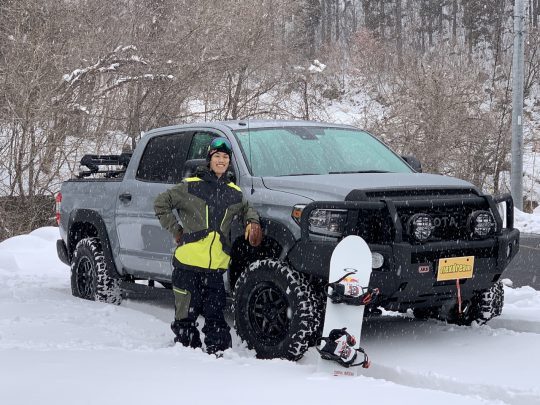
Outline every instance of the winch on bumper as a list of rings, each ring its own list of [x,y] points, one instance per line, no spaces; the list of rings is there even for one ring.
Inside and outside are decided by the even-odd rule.
[[[459,279],[461,293],[465,301],[476,292],[488,288],[501,278],[502,274],[519,249],[519,230],[513,228],[513,201],[509,194],[497,198],[487,195],[480,195],[463,198],[443,198],[403,200],[387,198],[375,201],[313,202],[303,209],[300,222],[301,238],[289,252],[288,259],[297,270],[327,279],[331,254],[340,238],[352,234],[359,235],[365,239],[378,262],[383,259],[382,266],[373,269],[370,282],[370,287],[378,287],[381,291],[382,299],[379,304],[389,310],[404,311],[410,308],[439,307],[456,301],[456,280],[437,281],[440,259],[463,257],[475,257],[472,277]],[[314,210],[344,210],[346,214],[342,235],[336,238],[317,236],[310,227],[309,217]],[[432,235],[421,241],[423,235],[412,228],[411,219],[420,215],[426,215],[417,222],[422,224],[432,219]],[[481,224],[489,216],[484,213],[490,213],[494,222],[491,232]],[[498,204],[506,205],[504,218],[499,214]],[[433,218],[451,218],[438,221],[440,229],[435,229]]]

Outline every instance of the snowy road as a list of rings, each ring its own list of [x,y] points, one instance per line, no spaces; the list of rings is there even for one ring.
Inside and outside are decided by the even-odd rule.
[[[232,350],[219,360],[195,350],[172,346],[169,322],[173,312],[171,296],[166,292],[145,296],[132,292],[120,307],[75,299],[70,293],[68,268],[56,260],[54,243],[58,235],[56,228],[45,228],[0,243],[0,404],[141,404],[145,403],[232,404],[329,404],[340,398],[348,402],[355,396],[354,402],[436,404],[540,404],[540,292],[529,287],[505,288],[506,300],[503,315],[486,326],[458,327],[435,321],[419,321],[406,316],[391,314],[369,320],[364,327],[364,345],[370,356],[373,366],[354,379],[331,377],[316,373],[316,353],[311,349],[299,363],[259,360],[236,339]]]
[[[521,233],[520,238],[520,250],[507,269],[506,268],[505,276],[511,278],[515,286],[530,286],[540,291],[540,275],[538,269],[540,262],[540,234],[529,234]]]

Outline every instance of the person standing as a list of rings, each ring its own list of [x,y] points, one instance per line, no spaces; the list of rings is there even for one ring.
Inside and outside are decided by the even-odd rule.
[[[230,329],[224,318],[223,312],[226,302],[223,274],[228,268],[230,259],[231,242],[228,237],[232,219],[238,216],[246,223],[245,237],[253,247],[261,245],[262,235],[258,214],[243,197],[241,189],[231,181],[227,172],[232,154],[231,143],[225,137],[217,137],[212,140],[207,152],[207,166],[199,167],[193,177],[184,179],[181,183],[162,193],[155,200],[154,208],[161,225],[172,233],[178,246],[174,251],[172,282],[175,299],[175,318],[171,325],[177,343],[193,348],[202,347],[197,321],[199,314],[205,318],[203,333],[207,353],[215,354],[231,347]],[[174,214],[176,209],[180,222]]]

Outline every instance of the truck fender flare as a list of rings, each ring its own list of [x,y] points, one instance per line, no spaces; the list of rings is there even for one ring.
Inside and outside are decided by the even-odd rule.
[[[106,265],[118,273],[114,262],[108,234],[106,226],[100,214],[96,211],[88,209],[76,209],[71,212],[68,221],[68,226],[67,249],[69,260],[71,261],[76,245],[81,238],[76,234],[78,230],[74,230],[73,225],[77,223],[88,224],[92,226],[96,230],[97,234],[87,236],[94,236],[100,239],[105,259]]]
[[[280,255],[277,259],[284,260],[287,256],[289,252],[296,243],[296,239],[293,234],[285,225],[280,222],[273,220],[265,218],[261,218],[260,222],[262,227],[265,238],[269,238],[274,240],[280,245],[282,249]]]
[[[275,246],[276,243],[281,248],[278,257],[273,257],[273,258],[282,260],[286,258],[289,252],[296,243],[296,240],[293,234],[285,225],[280,222],[262,217],[259,219],[263,232],[263,242],[261,246],[263,248],[269,245]],[[231,231],[231,236],[232,246],[244,244],[248,243],[244,239],[244,229],[242,228],[240,223],[236,223]],[[271,240],[275,242],[270,242]]]

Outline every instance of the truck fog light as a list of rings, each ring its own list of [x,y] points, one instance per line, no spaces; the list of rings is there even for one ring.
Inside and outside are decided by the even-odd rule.
[[[384,256],[380,253],[376,252],[372,252],[372,267],[373,269],[377,269],[382,267],[384,263]]]
[[[408,225],[409,233],[415,237],[418,241],[423,242],[428,240],[432,235],[434,228],[433,221],[430,215],[421,213],[413,215],[409,220]]]
[[[494,220],[493,216],[490,212],[486,211],[474,211],[470,216],[468,221],[468,225],[470,230],[474,236],[481,238],[486,238],[491,234],[495,232],[496,224]]]

